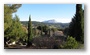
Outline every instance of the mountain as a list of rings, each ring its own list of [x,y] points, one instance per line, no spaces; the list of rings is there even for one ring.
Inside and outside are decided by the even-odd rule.
[[[56,20],[52,19],[52,20],[43,21],[43,23],[57,23]]]
[[[69,23],[53,23],[55,22],[51,23],[48,23],[35,21],[32,21],[33,26],[42,26],[40,25],[44,26],[43,25],[53,26],[59,28],[65,28],[69,26]],[[26,26],[28,26],[28,21],[21,21],[22,24]]]

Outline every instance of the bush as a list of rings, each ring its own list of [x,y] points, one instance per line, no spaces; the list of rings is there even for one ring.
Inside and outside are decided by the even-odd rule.
[[[78,42],[74,39],[76,38],[70,37],[68,35],[68,37],[63,47],[63,48],[68,49],[77,49],[78,47]]]

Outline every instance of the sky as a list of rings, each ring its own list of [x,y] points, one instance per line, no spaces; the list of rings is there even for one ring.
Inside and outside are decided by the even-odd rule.
[[[76,4],[22,4],[22,5],[18,10],[17,12],[13,14],[13,17],[16,15],[14,14],[18,15],[18,16],[21,22],[22,21],[28,21],[29,19],[29,15],[31,15],[31,20],[34,21],[39,21],[40,22],[48,20],[52,20],[53,19],[57,21],[57,22],[66,23],[71,22],[71,20],[75,14],[76,10]],[[84,10],[84,5],[82,7]]]

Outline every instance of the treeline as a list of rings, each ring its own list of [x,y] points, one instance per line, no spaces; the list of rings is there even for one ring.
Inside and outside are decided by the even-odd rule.
[[[45,25],[50,26],[55,26],[53,27],[64,29],[64,28],[69,27],[69,23],[47,23],[35,21],[32,21],[33,26],[41,26]],[[22,24],[26,26],[28,26],[28,21],[21,21]]]

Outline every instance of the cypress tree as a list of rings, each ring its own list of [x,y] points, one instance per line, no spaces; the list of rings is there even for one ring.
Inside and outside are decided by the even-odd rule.
[[[69,35],[73,37],[78,41],[83,42],[84,40],[82,39],[84,39],[83,35],[84,37],[84,30],[83,32],[84,26],[84,17],[83,13],[84,13],[82,9],[82,4],[76,4],[76,13],[72,20],[71,24],[70,22],[69,31]]]
[[[29,16],[28,27],[28,45],[26,46],[28,46],[32,45],[31,40],[32,42],[32,25],[31,20],[31,16]]]

